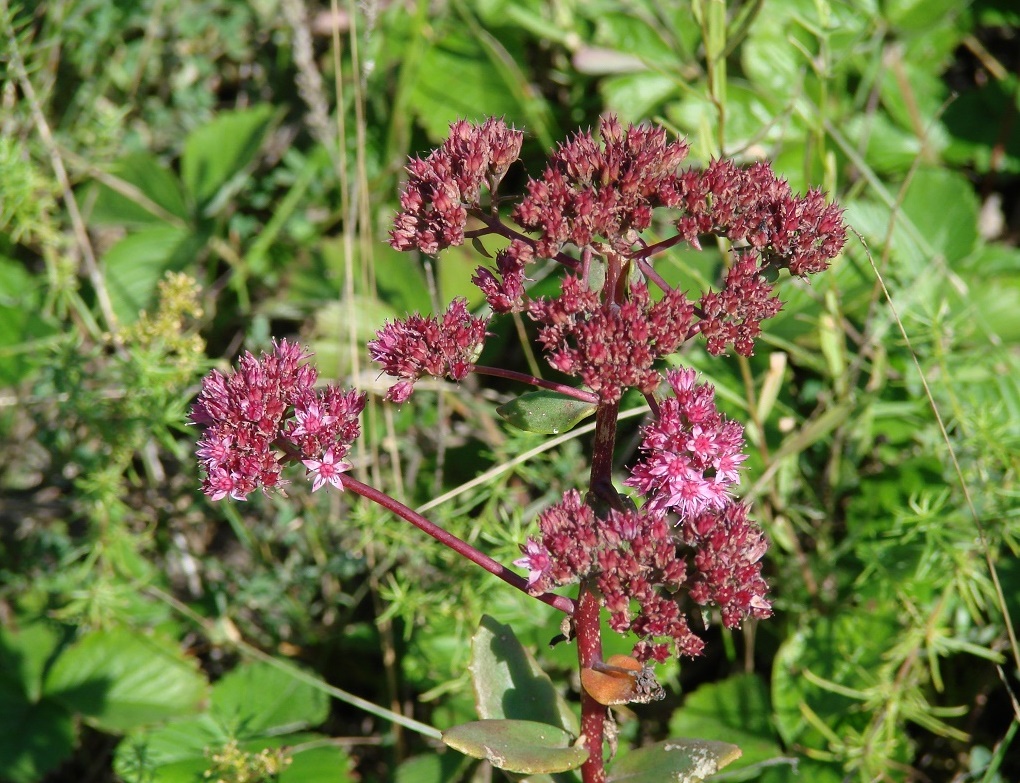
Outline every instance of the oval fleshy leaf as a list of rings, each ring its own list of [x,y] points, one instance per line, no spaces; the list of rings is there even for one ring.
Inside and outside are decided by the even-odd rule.
[[[478,716],[483,719],[518,719],[550,724],[576,735],[581,731],[576,715],[531,654],[518,640],[511,627],[485,615],[472,639],[472,651],[470,667]]]
[[[611,769],[606,783],[698,783],[739,758],[741,754],[739,747],[729,743],[695,739],[671,739],[632,751],[622,758]]]
[[[442,739],[449,746],[467,755],[486,760],[499,769],[526,774],[562,772],[580,767],[588,757],[588,748],[571,744],[572,736],[558,727],[532,721],[514,720],[482,720],[459,725],[444,732]]]
[[[543,434],[559,434],[570,430],[583,420],[596,412],[596,404],[581,401],[547,390],[526,393],[498,407],[496,412],[511,425],[521,430]]]

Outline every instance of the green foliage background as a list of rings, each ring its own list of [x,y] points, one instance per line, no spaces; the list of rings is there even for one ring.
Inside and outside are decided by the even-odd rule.
[[[620,713],[621,749],[673,735],[734,741],[745,751],[730,780],[1020,780],[1016,733],[1017,646],[1008,628],[1020,595],[1020,250],[1019,12],[1011,2],[765,0],[761,2],[617,0],[499,0],[338,5],[292,0],[55,0],[41,5],[0,0],[0,766],[0,780],[194,780],[205,772],[225,780],[449,782],[486,774],[423,734],[474,718],[468,643],[484,612],[511,626],[569,701],[576,697],[571,648],[548,646],[560,619],[373,508],[294,483],[288,497],[212,504],[200,495],[186,413],[202,373],[283,336],[311,344],[323,375],[370,391],[358,473],[501,560],[514,560],[540,509],[586,474],[584,431],[552,440],[507,429],[491,413],[522,390],[475,383],[420,392],[400,410],[387,406],[363,345],[385,319],[437,308],[457,294],[480,304],[467,279],[480,258],[458,247],[434,262],[393,253],[384,242],[406,158],[441,142],[452,119],[503,116],[527,132],[523,160],[532,175],[555,142],[611,110],[627,121],[655,120],[691,141],[693,163],[767,156],[798,191],[820,184],[842,203],[855,234],[841,258],[811,285],[784,283],[785,304],[751,359],[713,360],[694,346],[679,359],[708,376],[753,446],[743,489],[774,543],[767,560],[778,616],[738,635],[711,626],[705,658],[663,670],[672,695],[663,703]],[[661,271],[695,289],[719,277],[722,249],[674,250]],[[534,372],[514,324],[501,324],[486,359]],[[524,187],[519,167],[507,187]]]

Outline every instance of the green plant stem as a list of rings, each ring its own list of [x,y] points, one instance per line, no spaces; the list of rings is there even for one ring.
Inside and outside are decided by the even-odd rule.
[[[343,474],[341,478],[344,488],[378,504],[412,524],[438,541],[501,579],[522,592],[528,593],[527,580],[492,558],[476,549],[466,542],[436,525],[420,514],[386,494],[353,478],[347,474]],[[549,593],[532,597],[568,614],[574,614],[576,607],[575,602],[570,598]]]

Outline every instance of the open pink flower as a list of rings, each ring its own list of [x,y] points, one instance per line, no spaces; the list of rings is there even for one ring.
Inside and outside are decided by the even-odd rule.
[[[343,492],[340,474],[351,469],[352,465],[344,460],[338,459],[331,447],[323,456],[321,460],[311,459],[305,459],[301,462],[314,475],[313,486],[313,493],[328,483]]]

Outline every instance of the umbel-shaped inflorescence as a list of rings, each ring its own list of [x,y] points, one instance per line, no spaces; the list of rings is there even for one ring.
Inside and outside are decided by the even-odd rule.
[[[192,422],[204,427],[197,453],[204,472],[203,491],[215,501],[228,496],[243,501],[255,490],[280,490],[286,482],[279,477],[287,462],[301,462],[313,478],[313,492],[328,483],[342,491],[341,474],[352,466],[344,460],[354,440],[360,436],[359,416],[365,405],[365,395],[328,385],[320,392],[313,390],[318,371],[303,361],[309,357],[299,346],[284,340],[274,344],[274,350],[257,358],[248,352],[241,358],[237,370],[225,376],[215,369],[206,377],[191,414]]]
[[[612,116],[601,122],[599,137],[581,131],[557,148],[539,178],[530,179],[520,200],[507,213],[497,188],[520,151],[524,134],[493,118],[480,125],[456,122],[447,141],[426,158],[412,160],[391,238],[393,248],[431,253],[491,234],[509,241],[496,255],[493,267],[479,266],[473,278],[494,314],[523,312],[537,324],[538,340],[552,369],[579,379],[581,389],[559,389],[604,408],[616,405],[627,388],[637,389],[648,399],[654,418],[644,429],[639,459],[624,482],[644,501],[638,507],[592,481],[599,503],[586,502],[576,490],[539,516],[539,535],[528,540],[516,564],[528,571],[528,590],[536,595],[574,581],[597,593],[614,629],[638,635],[634,656],[641,660],[700,654],[705,643],[689,627],[684,605],[717,607],[727,627],[772,614],[760,570],[767,542],[732,493],[744,455],[743,427],[718,413],[712,388],[686,368],[663,374],[660,361],[700,334],[713,356],[730,350],[749,357],[763,322],[781,309],[773,284],[780,268],[800,277],[824,270],[846,242],[842,211],[815,189],[800,197],[762,161],[745,168],[719,159],[704,169],[682,168],[689,146],[656,127],[622,125]],[[374,359],[396,380],[387,397],[404,402],[423,374],[460,381],[471,371],[514,377],[510,372],[476,365],[489,319],[471,315],[461,299],[438,318],[411,317],[385,325],[369,346]],[[683,241],[697,248],[704,237],[725,238],[735,250],[721,286],[692,300],[655,271],[653,257]],[[531,299],[526,289],[528,267],[544,258],[565,266],[559,296]],[[652,245],[641,239],[659,209],[673,235]]]

